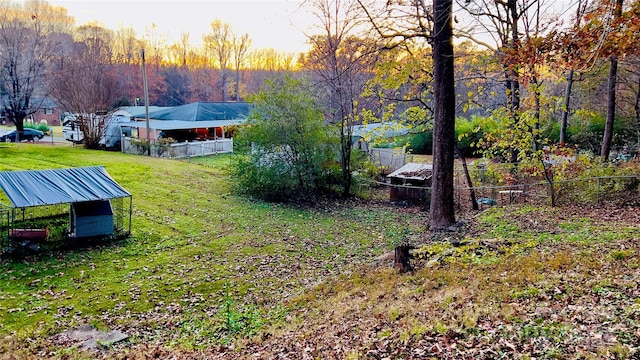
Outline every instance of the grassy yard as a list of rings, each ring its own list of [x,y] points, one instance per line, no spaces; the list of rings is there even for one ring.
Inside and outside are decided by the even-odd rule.
[[[382,201],[354,200],[324,203],[316,207],[294,207],[253,201],[230,195],[227,169],[233,162],[232,155],[181,162],[62,146],[15,144],[0,147],[0,170],[35,169],[103,164],[111,175],[134,195],[133,237],[118,243],[41,255],[17,261],[3,260],[0,264],[0,358],[151,358],[228,359],[245,358],[396,359],[453,358],[457,359],[536,358],[626,359],[640,357],[640,201],[632,201],[623,206],[544,208],[528,206],[496,207],[483,212],[459,215],[466,225],[454,234],[432,234],[425,230],[426,214],[415,208],[394,207]],[[55,335],[85,322],[101,329],[119,329],[132,336],[123,344],[102,348],[100,353],[79,352]],[[406,238],[420,244],[413,274],[399,274],[390,267],[392,259],[380,257]]]
[[[282,306],[282,301],[300,294],[331,276],[351,271],[354,265],[364,263],[389,250],[406,235],[423,231],[423,221],[409,221],[416,214],[394,211],[383,205],[365,206],[357,202],[342,203],[320,209],[295,208],[240,199],[230,194],[226,169],[233,160],[229,155],[206,159],[206,165],[98,151],[89,151],[78,147],[23,144],[8,144],[0,148],[0,170],[39,169],[94,165],[103,165],[113,178],[133,194],[134,208],[132,238],[119,243],[42,255],[20,261],[1,261],[0,266],[0,326],[1,350],[29,352],[45,343],[49,336],[86,322],[100,328],[119,328],[132,335],[131,343],[154,342],[190,348],[199,348],[227,342],[234,337],[254,333],[265,323],[284,317],[289,310]],[[21,342],[31,339],[27,347]]]

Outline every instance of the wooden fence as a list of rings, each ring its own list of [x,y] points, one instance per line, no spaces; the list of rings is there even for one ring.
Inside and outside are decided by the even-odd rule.
[[[149,148],[144,146],[144,142],[134,139],[124,137],[122,144],[122,152],[132,154],[146,155],[150,149],[151,156],[175,159],[195,157],[213,155],[233,152],[233,139],[222,139],[202,141],[197,141],[168,144],[162,144],[158,142],[152,142]]]

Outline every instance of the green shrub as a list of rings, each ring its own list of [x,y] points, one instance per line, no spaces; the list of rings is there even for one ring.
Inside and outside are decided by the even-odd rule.
[[[139,139],[131,138],[130,141],[132,146],[133,146],[137,149],[138,153],[142,155],[146,154],[150,151],[151,145],[150,141],[147,139]]]
[[[605,126],[606,120],[603,115],[585,117],[577,117],[573,119],[568,128],[568,135],[569,143],[578,145],[579,148],[589,151],[595,154],[599,154],[601,147]],[[628,145],[636,143],[636,126],[635,122],[627,118],[616,118],[614,124],[612,143],[612,148],[621,148]]]
[[[464,118],[458,118],[456,121],[456,127],[455,132],[459,150],[466,157],[474,157],[480,155],[482,151],[479,143],[485,136],[485,131],[488,127],[488,123],[483,118],[476,116],[469,120]]]
[[[412,136],[409,142],[408,148],[407,150],[414,154],[425,154],[429,155],[432,154],[433,140],[433,131],[425,131]]]
[[[175,143],[175,140],[172,138],[161,138],[156,141],[153,146],[155,151],[159,157],[164,156],[162,155],[166,153],[170,155],[171,147],[171,145]]]
[[[284,200],[297,197],[306,197],[310,194],[324,192],[331,189],[340,178],[339,173],[338,153],[336,129],[325,125],[322,111],[307,85],[301,81],[288,78],[268,82],[264,90],[251,99],[253,105],[247,124],[239,133],[240,141],[252,145],[248,155],[240,158],[235,167],[235,191],[268,200]]]

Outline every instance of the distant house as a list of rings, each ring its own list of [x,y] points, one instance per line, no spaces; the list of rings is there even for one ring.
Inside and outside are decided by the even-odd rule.
[[[31,116],[31,118],[34,124],[39,124],[44,123],[50,126],[57,126],[61,125],[61,120],[63,112],[62,110],[54,100],[50,98],[46,98],[43,102],[39,110]]]
[[[408,134],[408,128],[397,122],[386,122],[384,123],[373,123],[358,125],[354,125],[352,128],[352,145],[357,148],[366,152],[369,152],[373,145],[376,141],[387,142],[389,141],[393,142],[393,137],[402,136]]]
[[[55,101],[51,98],[46,98],[42,103],[39,109],[33,114],[28,116],[25,120],[28,123],[40,124],[43,123],[47,124],[49,126],[57,126],[61,125],[61,119],[63,115],[63,111]],[[6,116],[3,111],[0,117],[0,125],[12,125]]]
[[[352,146],[369,154],[374,164],[381,170],[383,174],[395,171],[407,163],[409,157],[405,152],[404,146],[398,146],[395,142],[396,137],[403,136],[409,133],[408,128],[397,122],[387,122],[383,123],[372,123],[352,126]]]
[[[164,108],[154,111],[149,110],[149,119],[150,139],[157,139],[163,133],[181,132],[189,131],[201,138],[225,138],[225,128],[230,126],[239,125],[247,121],[249,110],[249,104],[244,102],[197,102],[180,106]],[[146,137],[146,113],[139,113],[134,115],[135,123],[130,125],[137,128],[141,138]]]
[[[196,102],[189,104],[168,108],[164,108],[154,111],[149,110],[149,122],[146,121],[146,113],[140,113],[133,115],[133,122],[121,125],[125,127],[130,127],[139,139],[148,139],[154,142],[161,139],[172,139],[176,142],[167,150],[166,145],[156,146],[159,151],[156,156],[175,157],[186,157],[233,152],[233,143],[228,128],[246,123],[249,114],[250,104],[243,102]],[[123,150],[127,152],[136,152],[128,143]],[[150,132],[147,136],[147,126]]]

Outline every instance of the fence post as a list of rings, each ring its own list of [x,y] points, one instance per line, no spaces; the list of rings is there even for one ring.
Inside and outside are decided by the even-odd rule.
[[[597,177],[597,190],[596,188],[597,194],[597,205],[601,204],[600,203],[600,197],[599,192],[600,194],[601,178],[599,177]]]

